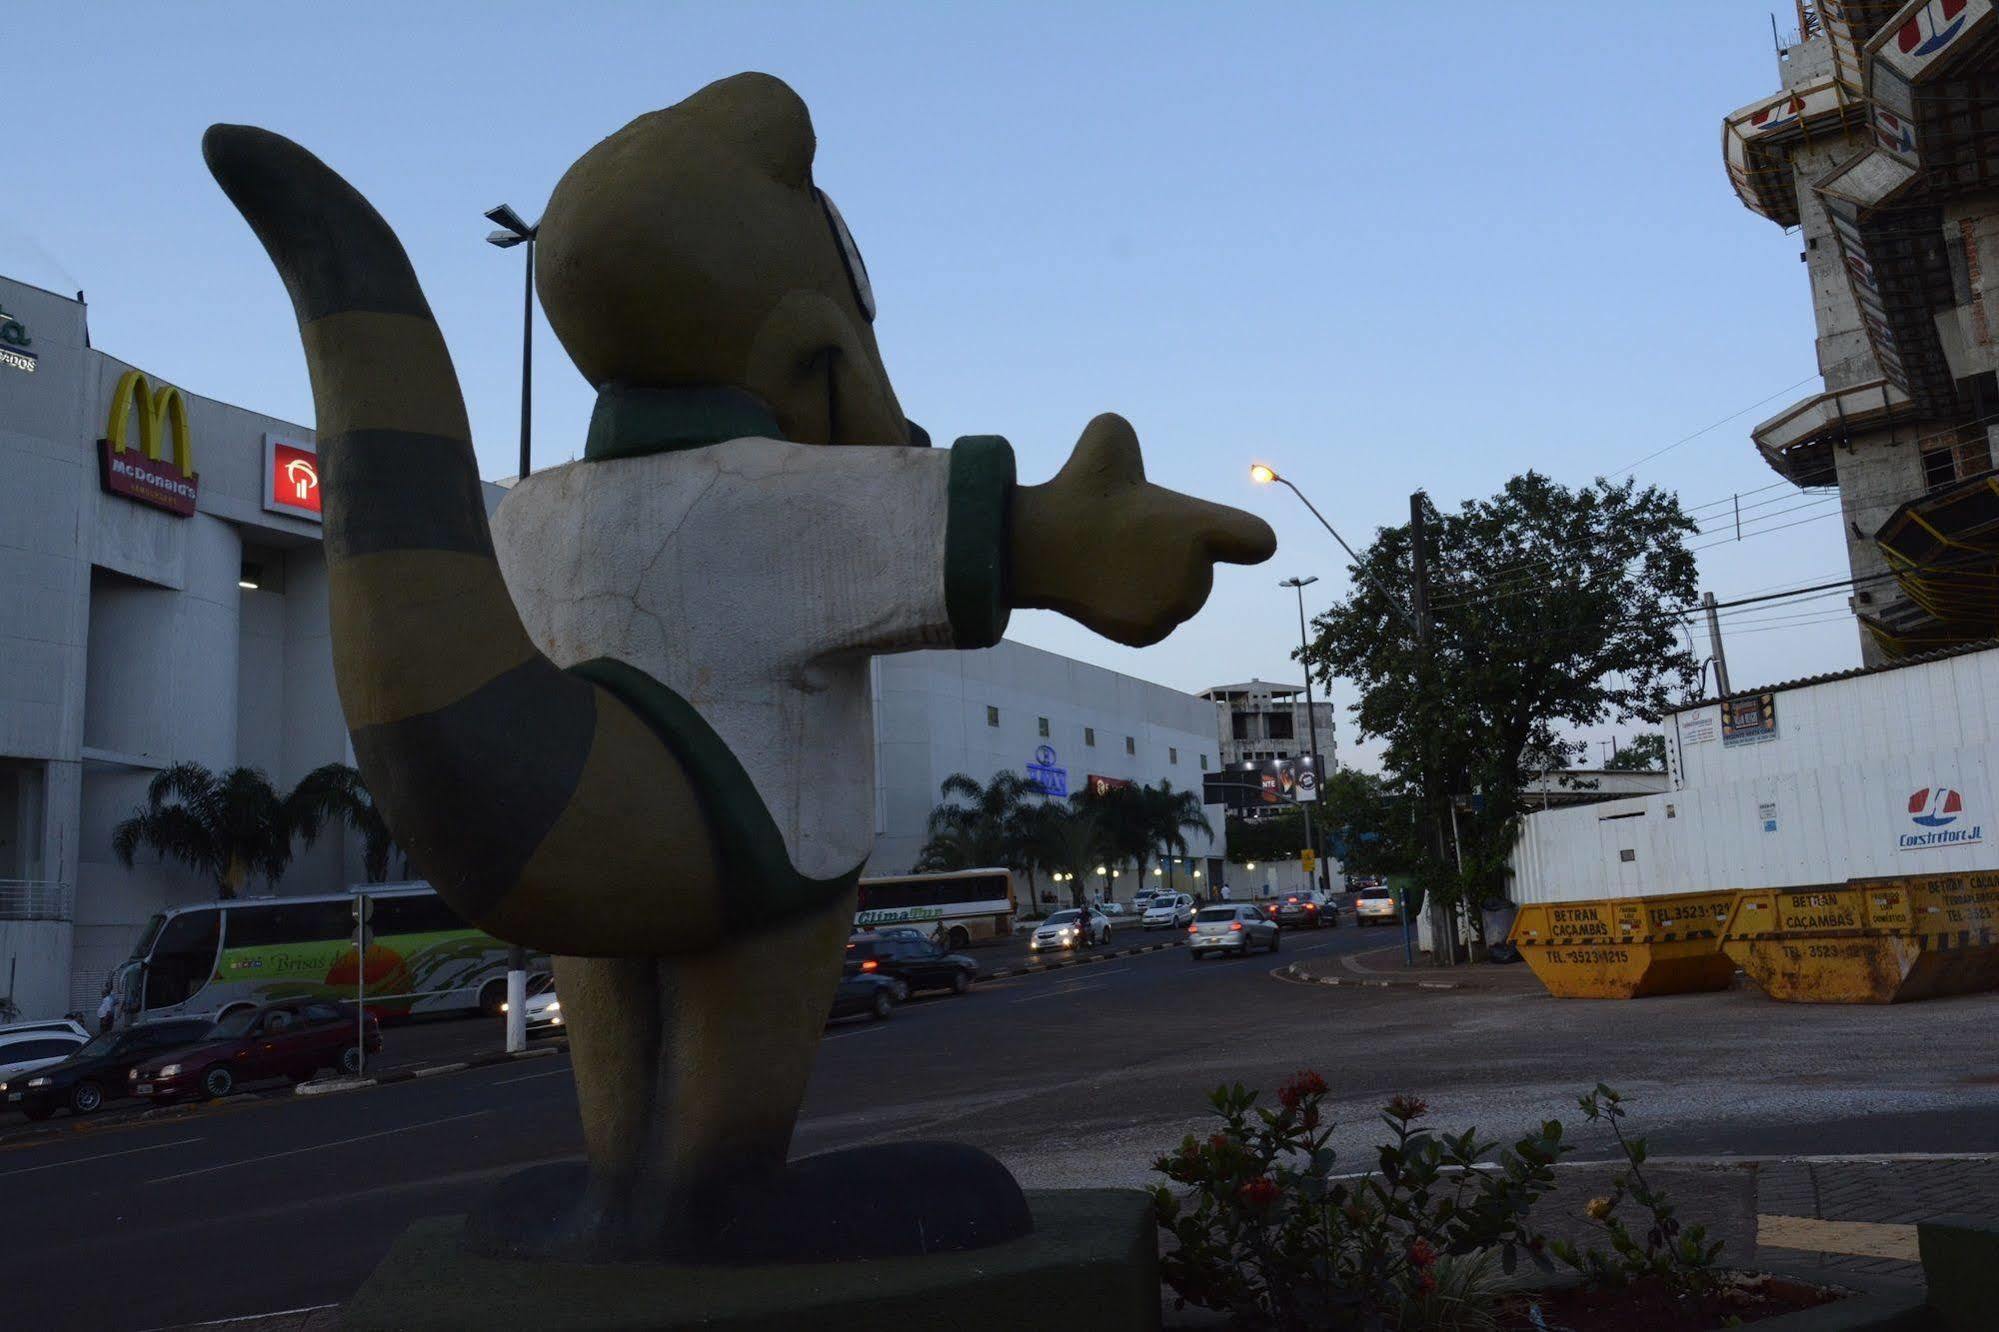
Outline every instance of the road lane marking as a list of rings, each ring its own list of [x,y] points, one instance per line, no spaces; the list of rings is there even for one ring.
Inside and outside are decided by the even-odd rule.
[[[99,1154],[1,1172],[0,1178],[4,1178],[71,1165],[153,1151],[177,1146],[190,1145],[204,1140],[198,1138],[172,1141],[149,1146]]]
[[[1065,989],[1054,989],[1016,999],[1010,1000],[1010,1004],[1018,1004],[1053,997],[1072,995],[1102,988],[1099,984],[1087,984],[1073,985]]]
[[[199,1329],[220,1328],[237,1324],[304,1315],[337,1308],[337,1304],[325,1304],[317,1306],[306,1306],[293,1309],[241,1316],[209,1321],[196,1324],[178,1324],[151,1330],[155,1332],[195,1332]]]
[[[146,1182],[153,1184],[173,1182],[250,1164],[256,1164],[300,1154],[374,1139],[441,1124],[461,1121],[494,1113],[490,1108],[392,1128],[329,1142],[311,1144],[306,1146],[157,1178]]]
[[[529,1080],[567,1075],[571,1071],[564,1068],[522,1075],[498,1080],[489,1085],[498,1086]]]
[[[822,1042],[836,1040],[889,1029],[889,1023],[882,1021],[874,1021],[868,1024],[859,1025],[849,1030],[831,1033],[822,1036]]]

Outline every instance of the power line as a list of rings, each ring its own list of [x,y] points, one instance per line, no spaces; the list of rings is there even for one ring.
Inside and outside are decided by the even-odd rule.
[[[1787,394],[1813,380],[1821,378],[1821,373],[1816,370],[1805,377],[1671,443],[1623,467],[1614,470],[1608,475],[1622,475],[1633,471],[1638,467],[1714,430],[1763,405]]]

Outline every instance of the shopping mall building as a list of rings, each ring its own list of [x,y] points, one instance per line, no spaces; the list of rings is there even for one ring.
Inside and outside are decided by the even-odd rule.
[[[160,907],[214,896],[206,878],[142,854],[129,871],[111,853],[114,826],[142,802],[153,775],[174,762],[261,768],[283,792],[321,763],[353,761],[333,682],[312,430],[209,399],[91,347],[82,302],[0,277],[0,1000],[30,1017],[93,1008],[109,967],[128,956],[141,925]],[[1095,778],[1200,788],[1200,773],[1218,759],[1213,705],[1191,696],[1019,644],[973,653],[920,652],[876,663],[877,748],[874,781],[878,842],[870,873],[905,872],[915,859],[939,783],[953,772],[1023,771],[1055,793]],[[274,891],[285,894],[335,891],[362,878],[358,848],[331,837],[298,855]],[[1221,821],[1214,844],[1193,846],[1209,882],[1218,870]],[[489,484],[486,501],[496,508],[506,491]]]

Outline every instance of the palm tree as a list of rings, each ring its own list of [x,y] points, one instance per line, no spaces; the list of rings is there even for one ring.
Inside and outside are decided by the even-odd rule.
[[[369,884],[387,881],[391,852],[400,852],[359,771],[343,763],[328,763],[307,774],[284,801],[290,825],[310,849],[325,823],[339,820],[355,831],[362,838],[364,875]],[[408,855],[399,856],[407,878]]]
[[[1175,790],[1169,781],[1162,780],[1156,787],[1141,788],[1140,801],[1146,823],[1152,837],[1152,847],[1162,860],[1170,856],[1187,856],[1190,850],[1186,834],[1197,832],[1212,840],[1214,833],[1199,794],[1191,790]]]
[[[919,853],[916,870],[945,870],[997,865],[1024,871],[1029,863],[1030,824],[1035,816],[1028,811],[1039,807],[1040,787],[1018,773],[1005,769],[983,784],[966,773],[953,773],[940,784],[941,802],[932,811],[927,822],[929,839]]]
[[[128,869],[134,864],[134,852],[143,845],[161,857],[211,875],[222,898],[236,898],[252,873],[262,873],[273,886],[291,862],[290,825],[283,801],[262,771],[245,767],[230,768],[219,777],[199,763],[181,762],[158,772],[148,786],[147,804],[117,826],[113,835],[113,852]]]
[[[1073,907],[1084,905],[1086,887],[1094,867],[1105,859],[1105,840],[1102,825],[1095,811],[1079,803],[1064,806],[1051,803],[1043,807],[1035,848],[1041,867],[1053,873],[1066,874]]]
[[[1099,863],[1110,864],[1121,870],[1126,865],[1134,866],[1141,883],[1157,842],[1147,811],[1146,788],[1134,786],[1111,786],[1100,790],[1087,786],[1073,798],[1078,807],[1088,810],[1095,818],[1102,838]]]

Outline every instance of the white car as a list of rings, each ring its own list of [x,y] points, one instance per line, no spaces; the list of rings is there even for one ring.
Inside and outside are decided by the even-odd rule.
[[[1163,928],[1181,928],[1192,923],[1194,912],[1193,898],[1188,894],[1169,893],[1155,896],[1145,910],[1141,920],[1142,927],[1148,930]]]
[[[0,1032],[0,1081],[11,1080],[14,1076],[31,1072],[61,1062],[87,1043],[88,1038],[75,1022],[24,1025]]]
[[[1068,909],[1053,913],[1036,929],[1030,941],[1030,951],[1037,952],[1052,949],[1067,949],[1110,942],[1112,925],[1102,912],[1093,907],[1082,910]]]

